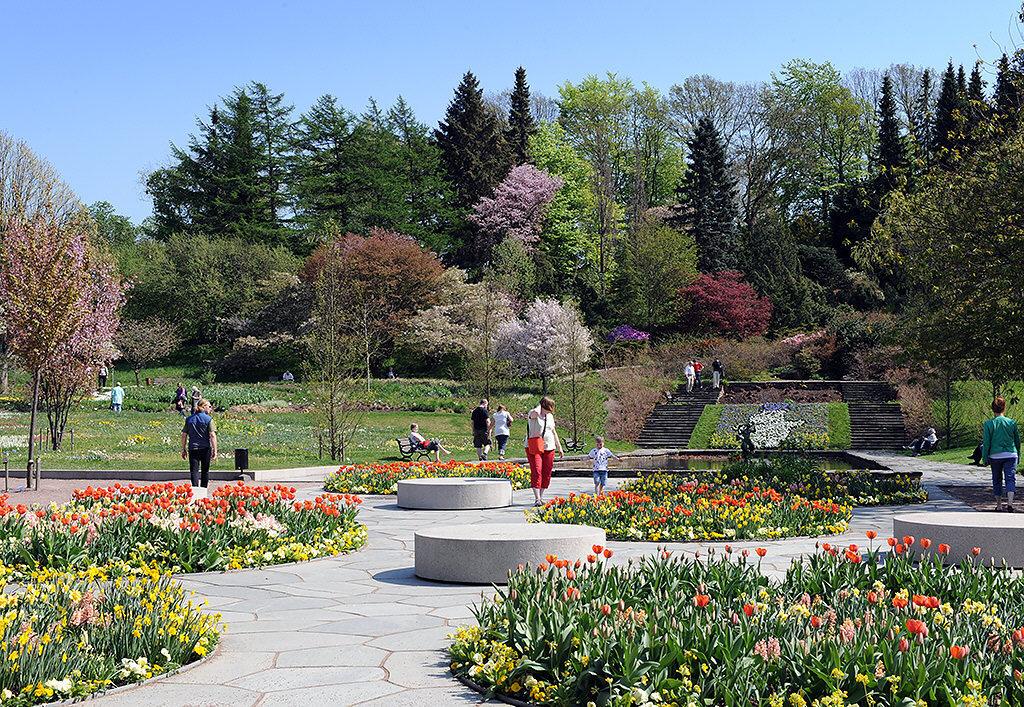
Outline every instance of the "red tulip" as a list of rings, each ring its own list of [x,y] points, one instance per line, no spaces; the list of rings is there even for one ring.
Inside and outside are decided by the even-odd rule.
[[[610,558],[613,556],[613,552],[610,548],[606,548],[603,551],[603,555],[605,559]]]
[[[887,542],[890,547],[894,547],[897,543],[896,539],[893,537],[888,537]]]
[[[822,618],[816,615],[812,615],[810,619],[810,623],[813,628],[817,629],[821,627],[823,622]]]
[[[979,547],[972,547],[971,550],[972,555],[976,557],[980,555],[981,553],[981,548]]]
[[[938,544],[938,552],[941,554],[948,554],[950,551],[950,545],[943,543]]]
[[[597,557],[592,554],[587,555],[587,560],[589,563],[593,563],[597,561]]]
[[[920,540],[920,544],[923,549],[929,549],[932,543],[932,541],[928,538],[923,538]]]
[[[873,530],[868,530],[866,533],[866,537],[870,540],[874,540],[877,536],[877,532]]]
[[[898,555],[902,554],[903,553],[905,549],[903,544],[896,544],[894,548],[894,552]]]
[[[950,653],[951,657],[955,660],[962,660],[967,656],[969,652],[969,648],[966,646],[954,645],[956,644],[950,646]]]
[[[906,622],[906,629],[913,635],[920,635],[926,637],[928,634],[928,630],[927,626],[923,621],[915,619],[908,619]]]
[[[755,613],[756,609],[755,605],[746,602],[743,606],[743,611],[745,615],[749,618]]]
[[[909,641],[905,638],[901,638],[897,644],[897,648],[899,652],[906,652],[909,648]]]
[[[909,603],[907,599],[901,596],[893,596],[892,603],[893,607],[898,609],[905,608]]]
[[[697,607],[702,608],[706,607],[710,603],[711,599],[710,595],[702,594],[697,594],[694,598],[694,603]]]
[[[603,604],[600,609],[601,613],[606,616],[610,615],[612,610],[609,604]]]
[[[874,590],[867,592],[867,599],[869,603],[874,604],[878,602],[878,595]]]
[[[850,544],[848,548],[848,552],[854,553],[858,552],[859,548],[856,544]]]
[[[905,535],[903,538],[903,544],[909,547],[913,545],[915,541],[914,536],[910,535]]]
[[[599,545],[593,545],[592,549],[595,554],[599,554],[603,551],[603,546]]]
[[[759,557],[763,558],[767,553],[767,549],[762,547],[758,547],[760,548],[756,548],[755,552]]]

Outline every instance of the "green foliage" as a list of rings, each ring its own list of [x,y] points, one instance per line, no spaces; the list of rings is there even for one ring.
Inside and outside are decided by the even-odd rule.
[[[510,105],[508,121],[509,125],[506,138],[511,150],[515,164],[523,164],[529,160],[529,144],[531,136],[536,130],[531,111],[529,86],[526,81],[526,70],[521,66],[515,71],[515,84],[510,97]]]
[[[722,410],[722,406],[716,404],[705,406],[698,421],[693,430],[688,445],[689,449],[706,449],[721,448],[714,446],[712,438],[716,433]]]
[[[454,461],[439,463],[424,461],[409,462],[395,462],[384,464],[360,464],[343,466],[326,478],[323,485],[327,491],[338,493],[379,494],[388,495],[396,494],[398,481],[423,478],[487,478],[508,479],[514,489],[525,489],[529,483],[529,470],[522,465],[509,462],[487,462],[480,464],[468,464]]]
[[[829,447],[835,449],[849,449],[851,444],[851,425],[848,404],[844,403],[827,403],[828,435],[830,442]]]

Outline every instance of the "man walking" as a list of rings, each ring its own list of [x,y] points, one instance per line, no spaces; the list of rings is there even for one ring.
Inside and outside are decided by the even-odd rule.
[[[101,390],[106,387],[108,378],[108,370],[105,364],[101,364],[98,374],[98,388]]]
[[[114,413],[121,413],[124,400],[124,391],[120,384],[116,382],[111,392],[111,408]]]
[[[479,406],[475,408],[471,415],[473,438],[473,442],[478,454],[478,460],[482,461],[486,461],[490,448],[490,439],[492,420],[489,411],[487,399],[481,399]]]
[[[193,487],[208,487],[210,463],[217,459],[217,440],[214,422],[211,415],[213,406],[206,400],[200,400],[196,406],[197,411],[186,419],[181,436],[182,449],[181,456],[189,461],[191,483]]]
[[[724,367],[720,359],[716,357],[712,364],[712,369],[713,389],[719,389],[724,375]]]

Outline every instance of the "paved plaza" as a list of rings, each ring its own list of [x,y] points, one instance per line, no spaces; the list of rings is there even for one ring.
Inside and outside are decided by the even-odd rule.
[[[440,707],[479,704],[481,697],[457,683],[448,673],[445,653],[446,637],[456,626],[472,621],[472,607],[482,588],[426,582],[413,576],[413,539],[416,530],[442,524],[523,522],[531,491],[517,491],[512,508],[454,512],[405,510],[397,507],[394,497],[366,497],[359,517],[369,528],[369,541],[363,550],[344,556],[266,569],[183,576],[183,583],[207,599],[211,608],[221,611],[228,626],[217,653],[195,668],[97,699],[96,704],[164,706],[201,705],[359,705]],[[864,531],[875,528],[883,537],[892,530],[891,516],[909,510],[971,510],[942,491],[939,486],[988,484],[989,470],[903,457],[867,455],[899,471],[921,471],[932,500],[923,505],[855,509],[849,532],[827,541],[865,544]],[[814,550],[815,538],[732,543],[736,549],[764,546],[770,549],[761,566],[767,572],[781,574],[793,558]],[[617,563],[655,550],[655,543],[611,542]],[[553,494],[591,491],[589,478],[554,479]],[[675,551],[706,551],[709,543],[669,544]],[[301,497],[313,497],[318,490],[303,487]]]

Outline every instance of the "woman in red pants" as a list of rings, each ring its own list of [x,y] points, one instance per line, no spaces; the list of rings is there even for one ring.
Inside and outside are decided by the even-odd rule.
[[[546,396],[541,399],[539,406],[530,411],[528,418],[526,451],[531,471],[531,485],[535,498],[535,506],[541,506],[543,502],[543,491],[549,487],[552,473],[555,450],[557,449],[560,457],[564,456],[562,446],[555,427],[554,411],[555,407],[552,399]]]

